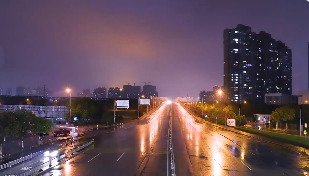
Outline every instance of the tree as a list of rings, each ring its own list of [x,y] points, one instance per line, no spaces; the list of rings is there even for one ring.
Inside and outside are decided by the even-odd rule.
[[[31,128],[34,133],[48,133],[54,125],[50,120],[40,117],[36,117],[32,123],[32,124]]]
[[[82,121],[86,118],[93,118],[98,115],[100,107],[94,100],[87,98],[79,98],[72,100],[72,105],[71,109],[72,117],[76,117],[81,121]],[[68,110],[69,110],[70,106],[69,103],[67,106]],[[69,116],[69,111],[67,113],[67,119]],[[72,119],[71,120],[72,122]]]
[[[271,120],[276,122],[276,129],[278,129],[278,122],[282,121],[286,122],[290,120],[293,120],[295,117],[295,109],[294,109],[289,106],[284,106],[279,108],[278,108],[274,110],[271,114]]]
[[[27,136],[32,129],[31,125],[32,126],[33,125],[32,122],[34,122],[36,117],[32,112],[25,110],[18,110],[11,114],[15,117],[15,120],[13,134],[17,137],[19,137],[23,139],[24,136]]]
[[[1,112],[0,115],[0,134],[2,134],[4,138],[4,142],[6,137],[13,134],[16,129],[15,127],[14,129],[14,124],[16,119],[15,118],[12,114],[12,112]]]
[[[101,122],[106,123],[113,123],[114,121],[114,115],[113,111],[105,111],[102,116]]]

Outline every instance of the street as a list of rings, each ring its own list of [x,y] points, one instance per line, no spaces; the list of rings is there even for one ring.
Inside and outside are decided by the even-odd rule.
[[[212,125],[207,123],[205,124],[196,123],[193,117],[186,112],[181,106],[176,104],[168,105],[166,104],[146,119],[117,128],[104,131],[97,131],[94,137],[94,146],[82,151],[79,155],[45,174],[46,176],[51,175],[105,175],[112,176],[127,175],[131,176],[138,175],[152,176],[159,175],[167,175],[168,162],[167,161],[167,145],[168,123],[171,110],[172,112],[172,132],[173,136],[172,141],[175,160],[176,175],[183,176],[191,175],[198,176],[203,176],[212,175],[216,176],[235,175],[291,175],[295,176],[300,175],[306,175],[308,172],[308,155],[275,143],[270,143],[271,139],[261,138],[258,136],[242,132],[238,133],[220,128],[216,128]]]
[[[139,122],[126,125],[121,128],[115,129],[115,131],[105,132],[101,135],[95,137],[94,148],[86,151],[62,165],[60,169],[58,168],[44,175],[73,175],[77,176],[92,175],[106,175],[110,176],[129,175],[154,175],[166,175],[167,171],[167,141],[168,119],[170,106],[164,105],[152,115],[148,118]]]

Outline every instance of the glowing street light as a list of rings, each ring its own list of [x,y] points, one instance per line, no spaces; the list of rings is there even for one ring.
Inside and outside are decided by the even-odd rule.
[[[223,90],[218,90],[218,93],[220,97],[220,102],[221,100],[221,96],[223,92],[221,91]]]

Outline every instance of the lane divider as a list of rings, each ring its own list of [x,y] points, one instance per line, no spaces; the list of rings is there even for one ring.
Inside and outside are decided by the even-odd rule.
[[[171,111],[169,123],[168,136],[168,157],[170,165],[171,174],[172,176],[176,176],[175,168],[174,155],[173,151],[172,138],[172,109]],[[168,172],[167,170],[167,175],[169,175]],[[168,169],[169,171],[169,168]]]

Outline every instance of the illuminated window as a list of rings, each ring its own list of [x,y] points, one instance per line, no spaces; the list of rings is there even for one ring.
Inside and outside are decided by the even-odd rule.
[[[238,53],[238,49],[234,49],[232,50],[236,53]]]
[[[235,33],[239,33],[239,31],[235,31]]]
[[[246,73],[246,71],[243,71],[243,73]]]

